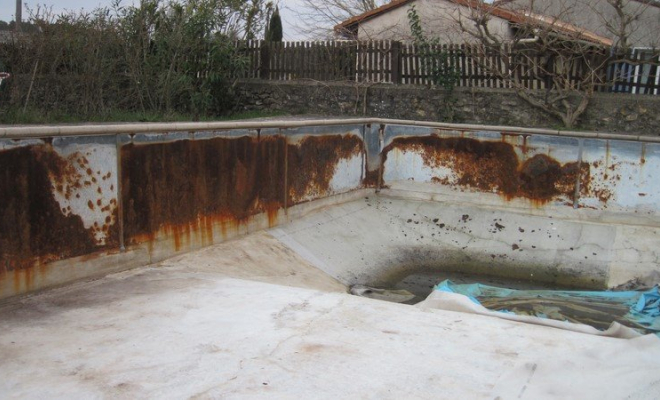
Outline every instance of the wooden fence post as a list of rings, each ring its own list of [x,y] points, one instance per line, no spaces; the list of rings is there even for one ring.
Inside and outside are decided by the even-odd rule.
[[[269,79],[270,69],[270,52],[269,43],[264,41],[261,42],[260,55],[260,79]]]
[[[399,84],[402,82],[401,63],[401,42],[397,41],[392,41],[390,50],[391,62],[391,82],[394,84]]]

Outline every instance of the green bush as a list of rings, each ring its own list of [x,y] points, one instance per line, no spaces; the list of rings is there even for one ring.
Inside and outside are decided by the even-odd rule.
[[[227,113],[234,105],[233,80],[246,66],[247,60],[239,54],[234,44],[237,39],[253,36],[254,30],[263,28],[263,24],[256,20],[261,14],[255,12],[263,1],[184,0],[180,1],[142,0],[139,6],[123,7],[118,0],[112,7],[97,9],[90,13],[75,13],[51,16],[38,10],[30,20],[39,30],[14,37],[11,42],[0,45],[0,58],[12,75],[0,92],[0,108],[5,114],[26,108],[47,113],[67,113],[80,118],[111,114],[119,111],[168,114],[185,113],[200,117]]]

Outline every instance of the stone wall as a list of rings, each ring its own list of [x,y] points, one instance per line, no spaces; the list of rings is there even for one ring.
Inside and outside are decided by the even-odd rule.
[[[475,88],[457,88],[454,93],[457,100],[453,108],[444,107],[446,92],[422,86],[378,84],[368,86],[352,83],[327,83],[303,81],[287,82],[253,80],[239,82],[240,103],[238,108],[245,110],[283,111],[290,114],[310,114],[326,116],[357,116],[442,121],[447,121],[449,115],[453,115],[453,122],[549,128],[563,128],[562,121],[529,105],[512,91],[507,89]],[[606,132],[660,135],[660,96],[647,96],[620,94],[596,94],[585,114],[581,116],[576,129],[592,130]]]

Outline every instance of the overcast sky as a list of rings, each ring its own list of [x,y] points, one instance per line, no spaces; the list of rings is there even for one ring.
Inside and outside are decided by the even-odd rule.
[[[99,6],[107,6],[111,4],[112,0],[22,0],[24,5],[23,12],[23,20],[25,20],[28,13],[25,7],[34,9],[38,5],[46,5],[51,7],[57,13],[67,10],[79,10],[83,9],[89,11]],[[291,8],[296,6],[297,0],[280,0],[281,15],[283,20],[283,28],[285,40],[299,40],[303,38],[297,36],[291,27],[290,23],[293,19],[291,12],[285,8]],[[0,0],[0,20],[9,21],[14,20],[16,0]],[[123,4],[131,4],[134,0],[122,0]]]

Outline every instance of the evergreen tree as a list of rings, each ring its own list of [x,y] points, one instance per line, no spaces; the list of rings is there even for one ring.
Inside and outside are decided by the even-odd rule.
[[[265,37],[266,42],[281,42],[283,38],[283,31],[281,18],[279,13],[279,9],[277,6],[270,18]]]

